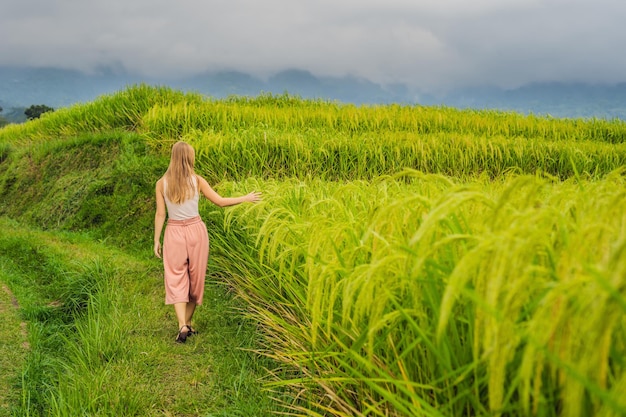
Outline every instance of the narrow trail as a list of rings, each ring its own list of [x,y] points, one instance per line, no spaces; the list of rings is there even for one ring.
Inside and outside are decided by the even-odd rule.
[[[15,382],[29,347],[26,331],[26,323],[21,320],[18,313],[19,305],[16,298],[13,295],[7,285],[2,282],[2,271],[0,268],[0,381],[0,417],[11,416],[10,404],[19,399],[19,392]]]

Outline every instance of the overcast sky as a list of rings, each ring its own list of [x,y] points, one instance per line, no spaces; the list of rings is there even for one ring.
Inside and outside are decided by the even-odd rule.
[[[233,69],[264,77],[288,68],[306,69],[319,76],[358,76],[380,83],[406,83],[425,90],[488,84],[512,88],[532,81],[581,81],[609,83],[626,81],[626,1],[622,0],[168,0],[3,0],[0,4],[0,65],[32,65],[92,70],[100,66],[113,66],[149,76],[183,76],[208,70]]]

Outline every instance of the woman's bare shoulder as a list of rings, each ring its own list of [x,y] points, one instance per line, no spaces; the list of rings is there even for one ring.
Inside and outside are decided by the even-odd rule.
[[[196,177],[198,182],[201,183],[206,183],[208,184],[207,180],[202,176],[198,174],[195,174]]]

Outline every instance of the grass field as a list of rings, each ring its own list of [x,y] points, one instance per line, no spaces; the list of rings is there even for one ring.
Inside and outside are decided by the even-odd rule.
[[[0,409],[11,415],[188,415],[259,416],[280,413],[309,416],[618,416],[626,414],[626,315],[626,123],[618,120],[565,120],[496,112],[405,106],[357,107],[280,95],[213,100],[160,87],[136,86],[110,96],[44,115],[40,120],[0,129],[0,276],[21,307],[3,310],[12,326],[2,330],[7,339],[20,320],[27,323],[29,348],[20,350],[2,383],[11,388]],[[263,191],[262,203],[221,209],[204,202],[200,207],[212,241],[206,304],[197,313],[201,335],[185,346],[174,346],[175,319],[163,301],[161,266],[151,255],[154,183],[167,167],[170,146],[182,138],[196,148],[197,168],[223,195],[240,195],[252,190]]]

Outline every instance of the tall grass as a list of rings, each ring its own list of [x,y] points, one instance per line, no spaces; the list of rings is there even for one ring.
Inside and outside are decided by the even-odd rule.
[[[7,275],[2,261],[0,259],[0,314],[2,318],[0,322],[0,368],[2,371],[0,374],[0,416],[7,417],[11,415],[11,405],[19,402],[20,397],[18,388],[20,370],[25,362],[26,352],[28,345],[26,341],[26,335],[23,322],[19,314],[19,306],[10,290],[4,282]]]
[[[232,211],[223,224],[223,261],[233,273],[233,284],[250,304],[251,314],[264,328],[267,353],[292,368],[293,378],[278,380],[276,386],[289,385],[304,398],[307,391],[314,398],[308,406],[294,403],[294,408],[307,416],[324,411],[333,415],[569,415],[621,415],[626,409],[621,393],[624,385],[625,307],[626,196],[623,177],[617,173],[602,181],[557,183],[534,177],[511,178],[491,185],[481,182],[463,186],[435,177],[381,180],[372,184],[353,182],[338,186],[318,181],[255,184],[265,187],[267,201],[261,205]],[[244,236],[257,241],[256,250],[246,246]]]

